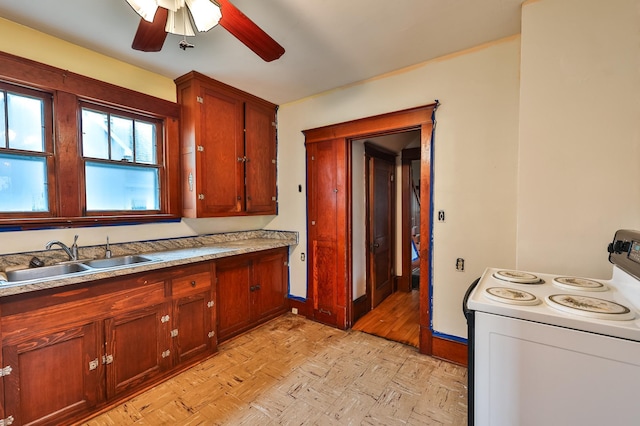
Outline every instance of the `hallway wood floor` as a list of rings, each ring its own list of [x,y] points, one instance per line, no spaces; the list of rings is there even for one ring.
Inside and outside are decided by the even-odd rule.
[[[413,346],[419,348],[419,290],[413,290],[409,292],[398,291],[390,295],[373,310],[369,312],[357,321],[352,328],[356,330]]]
[[[415,348],[356,331],[342,331],[308,320],[301,316],[287,314],[221,345],[217,355],[84,424],[89,426],[106,425],[438,425],[466,425],[467,402],[466,397],[467,369],[462,367],[419,354]]]

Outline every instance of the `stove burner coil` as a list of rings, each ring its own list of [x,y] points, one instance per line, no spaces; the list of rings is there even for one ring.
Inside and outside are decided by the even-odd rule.
[[[535,305],[540,303],[539,299],[534,295],[528,292],[522,290],[505,287],[490,287],[485,290],[485,296],[490,299],[498,302],[516,305]]]
[[[533,274],[526,272],[507,270],[500,270],[493,273],[494,278],[513,283],[524,284],[540,284],[544,282],[537,276]]]
[[[563,312],[573,314],[599,319],[612,320],[630,320],[635,318],[635,314],[627,307],[615,302],[593,297],[584,296],[573,294],[555,294],[546,297],[545,300],[549,306]]]
[[[567,290],[597,291],[607,291],[609,287],[597,281],[589,279],[574,277],[557,277],[553,279],[553,284],[557,287]]]

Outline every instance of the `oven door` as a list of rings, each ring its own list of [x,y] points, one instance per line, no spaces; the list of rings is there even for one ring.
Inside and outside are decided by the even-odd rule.
[[[637,388],[640,381],[640,342],[611,337],[475,311],[474,350],[474,417],[476,425],[506,426],[519,425],[636,425],[640,417],[640,405],[637,401]]]

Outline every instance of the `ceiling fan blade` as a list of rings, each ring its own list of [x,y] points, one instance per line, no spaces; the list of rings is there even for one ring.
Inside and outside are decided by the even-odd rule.
[[[222,17],[219,24],[264,60],[270,62],[281,57],[285,52],[284,48],[227,0],[216,0],[221,7]]]
[[[165,30],[168,14],[168,10],[158,6],[153,22],[148,22],[143,19],[141,19],[132,44],[132,49],[148,52],[156,52],[161,50],[167,35]]]

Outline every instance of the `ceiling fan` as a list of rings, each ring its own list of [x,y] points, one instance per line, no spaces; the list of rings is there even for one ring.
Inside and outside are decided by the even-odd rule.
[[[159,0],[127,0],[133,9],[142,17],[132,44],[132,49],[148,52],[156,52],[161,50],[168,32],[185,36],[179,45],[183,50],[194,46],[186,41],[186,36],[194,36],[193,23],[199,31],[207,31],[219,23],[223,27],[264,60],[268,62],[278,59],[285,53],[284,48],[227,0]]]

